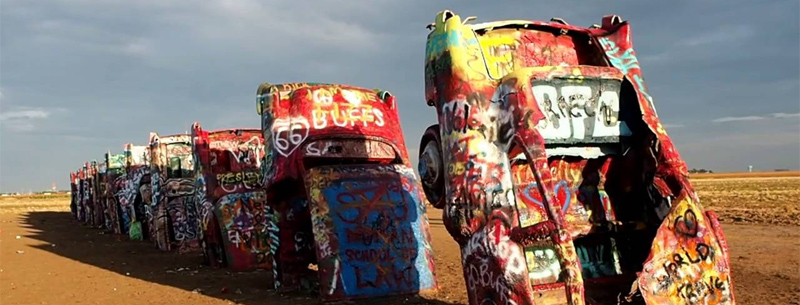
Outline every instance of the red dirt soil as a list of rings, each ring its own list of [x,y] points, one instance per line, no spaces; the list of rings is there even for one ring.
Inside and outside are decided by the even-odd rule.
[[[247,304],[319,304],[315,296],[307,295],[282,296],[266,289],[262,280],[266,275],[262,272],[233,272],[201,266],[199,256],[182,256],[157,251],[151,243],[127,241],[78,224],[67,212],[27,212],[23,214],[3,214],[0,225],[0,304]],[[800,304],[800,226],[735,225],[729,224],[724,227],[731,251],[735,292],[738,304]],[[443,228],[439,209],[429,211],[440,291],[422,296],[402,296],[354,302],[358,304],[466,304],[466,289],[462,275],[458,248]]]

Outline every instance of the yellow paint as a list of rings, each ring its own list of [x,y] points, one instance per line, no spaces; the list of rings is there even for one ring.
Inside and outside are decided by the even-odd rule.
[[[508,30],[499,30],[490,32],[482,36],[478,39],[485,62],[485,65],[492,78],[500,78],[514,71],[515,66],[515,60],[514,55],[518,45],[519,31],[510,29]]]
[[[697,304],[731,304],[730,271],[723,253],[710,227],[701,211],[693,200],[684,192],[660,228],[650,251],[655,255],[647,265],[639,280],[645,300],[649,303],[690,304],[685,296],[695,292],[694,288],[703,288],[721,286],[722,290],[717,288],[712,291],[701,291]],[[696,237],[689,237],[679,233],[676,223],[683,223],[687,211],[691,211],[696,214],[694,225],[698,233]],[[714,254],[703,259],[703,251]],[[667,268],[675,268],[675,272],[672,276]],[[696,283],[701,286],[688,286],[687,283]],[[704,250],[703,246],[709,247]]]

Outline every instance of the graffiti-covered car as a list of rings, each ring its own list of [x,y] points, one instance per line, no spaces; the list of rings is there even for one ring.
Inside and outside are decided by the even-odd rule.
[[[93,220],[92,213],[93,202],[92,185],[92,168],[89,162],[85,162],[80,171],[80,193],[81,197],[79,206],[80,216],[79,220],[86,224],[91,225]]]
[[[122,232],[130,237],[131,240],[143,240],[147,238],[148,229],[147,206],[151,198],[149,189],[150,185],[149,177],[150,173],[148,147],[147,145],[135,145],[131,143],[124,144],[125,168],[126,176],[124,186],[118,192],[118,197],[121,213]]]
[[[266,204],[266,195],[262,187],[262,178],[260,170],[260,163],[263,157],[263,138],[259,129],[230,129],[206,131],[197,122],[192,125],[192,144],[195,178],[195,190],[198,215],[200,220],[201,244],[205,258],[211,267],[229,267],[234,270],[271,269],[274,265],[274,254],[270,250],[277,239],[273,212]]]
[[[100,175],[99,172],[99,163],[95,160],[93,160],[88,163],[88,169],[87,173],[88,175],[89,199],[88,203],[90,220],[91,227],[100,228],[104,225],[102,201],[99,182]]]
[[[190,134],[182,134],[159,136],[156,132],[151,132],[149,143],[151,173],[150,177],[152,198],[150,202],[150,235],[157,248],[163,251],[168,251],[177,246],[178,253],[188,253],[200,249],[194,190],[194,167],[192,153],[192,143]]]
[[[279,240],[277,252],[276,287],[292,290],[302,288],[305,281],[318,284],[321,299],[325,301],[371,297],[436,289],[435,271],[425,208],[426,202],[419,182],[412,170],[399,120],[394,97],[388,92],[338,84],[300,83],[276,84],[262,83],[257,90],[257,112],[261,117],[265,148],[265,158],[262,166],[269,204],[278,216]],[[309,272],[308,264],[317,264],[318,272]]]
[[[72,217],[78,219],[78,204],[79,198],[78,187],[79,181],[77,172],[70,172],[70,188],[71,192],[70,209]]]
[[[93,191],[95,195],[95,209],[94,213],[97,220],[97,227],[106,230],[110,229],[111,225],[107,205],[108,204],[107,197],[107,186],[106,182],[107,176],[107,164],[104,159],[101,161],[94,161],[92,162],[95,169],[93,185]]]
[[[105,155],[106,170],[106,174],[103,181],[106,185],[105,189],[106,212],[108,219],[108,229],[115,234],[127,234],[124,224],[120,202],[120,197],[124,194],[123,190],[127,182],[125,154],[112,154],[108,151]]]
[[[572,26],[557,17],[548,22],[513,20],[473,24],[448,10],[437,15],[427,39],[425,70],[425,96],[428,105],[436,108],[438,123],[427,130],[421,141],[419,170],[428,199],[443,212],[445,227],[460,246],[464,276],[472,304],[734,304],[728,249],[716,216],[703,208],[688,178],[687,168],[657,116],[631,42],[630,25],[617,15],[603,17],[602,24],[586,28]]]

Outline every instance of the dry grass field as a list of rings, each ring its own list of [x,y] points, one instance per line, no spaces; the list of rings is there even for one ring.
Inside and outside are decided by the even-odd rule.
[[[21,214],[26,212],[49,211],[70,211],[69,202],[70,198],[69,195],[22,195],[18,196],[12,196],[0,197],[0,215],[7,214]]]
[[[723,223],[775,224],[780,225],[800,225],[800,171],[785,171],[783,172],[773,172],[692,174],[691,181],[704,207],[717,213]],[[69,195],[23,195],[0,197],[0,214],[17,214],[25,212],[44,211],[69,211]]]
[[[39,196],[35,197],[0,197],[0,304],[202,304],[285,305],[319,304],[314,296],[279,295],[263,287],[263,272],[233,272],[223,269],[211,269],[200,264],[201,257],[159,252],[151,242],[135,242],[82,225],[69,215],[69,196]],[[719,213],[730,249],[734,288],[738,304],[800,304],[800,223],[798,197],[800,193],[800,172],[793,175],[743,174],[721,174],[693,176],[692,181],[705,207]],[[437,274],[440,290],[418,296],[399,296],[377,300],[360,300],[353,304],[466,304],[466,286],[462,274],[458,247],[443,227],[440,210],[430,209],[428,213]]]
[[[787,225],[800,225],[800,172],[776,172],[781,174],[773,176],[765,175],[770,173],[747,173],[738,175],[722,174],[714,174],[717,178],[702,177],[704,178],[692,178],[692,183],[696,190],[704,207],[717,213],[723,223],[749,223]]]

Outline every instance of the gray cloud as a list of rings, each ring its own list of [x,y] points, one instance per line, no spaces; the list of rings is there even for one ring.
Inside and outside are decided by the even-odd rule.
[[[729,122],[742,121],[752,121],[761,120],[765,119],[765,117],[759,116],[744,116],[740,117],[725,117],[712,120],[712,122],[717,123]]]
[[[800,117],[800,112],[796,113],[773,113],[772,116],[776,118],[793,118]]]
[[[749,115],[751,116],[729,117],[724,117],[715,119],[710,122],[717,123],[733,122],[744,121],[756,121],[769,119],[776,118],[774,119],[793,118],[800,117],[800,113],[774,113],[767,116],[757,116]]]
[[[259,83],[303,81],[336,82],[390,90],[398,97],[398,106],[409,151],[415,153],[422,131],[436,120],[435,111],[424,104],[423,74],[426,26],[441,9],[450,9],[463,16],[477,15],[477,22],[506,19],[548,20],[557,15],[572,24],[586,26],[600,22],[603,15],[616,13],[632,22],[634,42],[650,92],[663,120],[690,167],[711,168],[718,171],[739,169],[739,160],[757,152],[768,166],[797,168],[800,140],[789,135],[800,130],[795,119],[800,108],[799,3],[787,0],[758,3],[740,0],[650,2],[620,1],[610,3],[566,1],[531,4],[527,1],[456,3],[446,4],[430,1],[295,1],[81,0],[7,1],[0,2],[0,64],[2,68],[2,128],[0,132],[0,191],[47,188],[53,180],[63,189],[68,172],[87,160],[101,158],[104,151],[120,152],[123,142],[145,143],[149,132],[170,133],[183,132],[196,120],[207,128],[260,127],[255,110],[255,90]],[[712,124],[712,120],[750,116],[764,119]],[[753,16],[767,16],[782,23],[778,27]],[[746,128],[750,138],[734,137]]]

